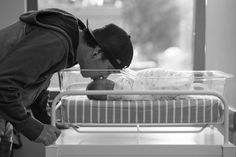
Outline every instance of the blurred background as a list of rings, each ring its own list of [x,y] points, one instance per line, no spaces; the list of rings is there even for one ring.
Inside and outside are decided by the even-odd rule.
[[[193,11],[194,13],[194,0],[119,0],[38,0],[38,8],[41,9],[53,7],[60,8],[73,14],[85,22],[88,18],[90,27],[94,29],[98,28],[110,23],[113,23],[118,25],[125,29],[131,36],[132,41],[134,44],[134,58],[130,67],[133,69],[140,69],[154,67],[159,67],[175,69],[175,70],[192,69],[192,32],[194,24]]]

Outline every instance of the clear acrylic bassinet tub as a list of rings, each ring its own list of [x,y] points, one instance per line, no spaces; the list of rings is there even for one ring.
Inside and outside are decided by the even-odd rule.
[[[88,69],[77,69],[73,68],[71,69],[67,69],[60,72],[60,85],[62,91],[75,90],[86,90],[89,83],[91,83],[93,80],[90,78],[83,77],[82,74],[87,72],[92,73],[102,72],[111,74],[106,79],[113,81],[114,85],[113,90],[205,90],[214,91],[223,94],[226,82],[226,80],[234,76],[233,75],[225,73],[221,71],[214,71],[216,70],[208,71],[173,71],[155,68],[146,69],[137,71],[129,70],[131,69],[121,70],[110,70],[92,69],[94,70]],[[104,78],[100,77],[102,78],[97,78],[102,80]],[[101,90],[107,90],[105,88]]]

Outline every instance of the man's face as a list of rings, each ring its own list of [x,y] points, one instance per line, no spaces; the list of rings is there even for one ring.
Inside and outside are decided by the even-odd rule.
[[[100,79],[107,78],[112,72],[107,69],[81,69],[81,73],[83,77],[89,77],[94,80]]]
[[[111,64],[107,59],[103,59],[103,55],[99,47],[94,48],[89,47],[85,48],[84,49],[84,55],[80,56],[79,61],[82,77],[89,77],[93,79],[93,80],[103,77],[101,78],[106,78],[112,73],[114,68]]]

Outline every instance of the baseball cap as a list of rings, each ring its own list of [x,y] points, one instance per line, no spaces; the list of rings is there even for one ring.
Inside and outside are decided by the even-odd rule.
[[[127,68],[130,64],[132,60],[133,56],[133,48],[132,43],[130,37],[123,29],[116,25],[111,23],[111,24],[106,25],[103,27],[96,29],[92,31],[89,27],[88,20],[86,22],[86,28],[92,37],[97,43],[104,53],[105,56],[116,69],[120,69]]]

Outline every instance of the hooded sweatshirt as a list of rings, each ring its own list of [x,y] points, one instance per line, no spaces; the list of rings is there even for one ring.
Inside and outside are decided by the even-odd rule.
[[[20,20],[14,24],[1,30],[0,31],[0,112],[0,117],[1,117],[11,122],[15,128],[25,136],[31,140],[35,140],[40,134],[43,128],[43,124],[27,113],[26,107],[29,107],[35,101],[42,91],[48,87],[53,73],[57,72],[65,68],[69,68],[76,64],[76,50],[78,46],[79,34],[78,29],[85,29],[83,23],[72,15],[64,11],[57,9],[46,9],[44,10],[28,12],[20,16]]]

